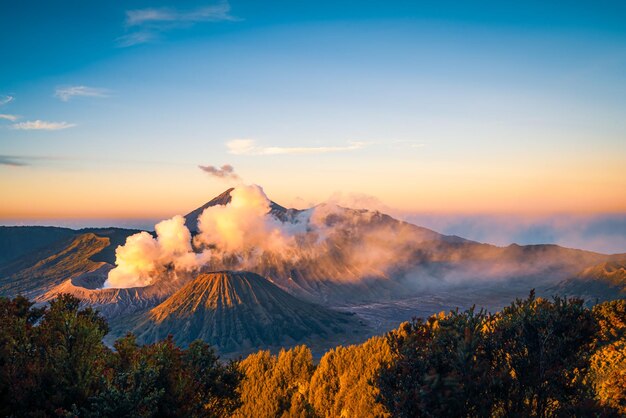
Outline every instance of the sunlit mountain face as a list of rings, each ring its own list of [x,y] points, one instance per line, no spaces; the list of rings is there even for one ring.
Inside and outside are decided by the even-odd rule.
[[[62,293],[72,293],[86,305],[97,307],[113,323],[111,339],[134,328],[145,341],[156,341],[192,317],[195,324],[177,336],[184,344],[204,335],[229,352],[309,339],[337,341],[342,325],[360,323],[360,331],[347,335],[355,341],[410,317],[410,312],[434,312],[451,306],[477,303],[492,310],[534,288],[592,297],[599,293],[604,300],[608,291],[618,285],[622,255],[609,255],[551,245],[500,247],[446,235],[396,219],[381,212],[343,207],[328,203],[301,210],[289,209],[271,201],[259,186],[240,186],[230,189],[185,216],[179,215],[156,224],[154,232],[113,229],[74,230],[56,228],[2,227],[3,239],[14,243],[37,242],[32,250],[22,244],[0,268],[0,282],[3,295],[27,294],[43,304]],[[304,321],[301,333],[270,336],[264,332],[222,338],[214,333],[215,328],[231,321],[247,323],[251,299],[264,314],[319,318],[315,324],[339,322],[327,329]],[[350,318],[328,308],[357,313],[359,318]],[[293,311],[298,306],[311,308]],[[226,309],[215,311],[217,305]]]

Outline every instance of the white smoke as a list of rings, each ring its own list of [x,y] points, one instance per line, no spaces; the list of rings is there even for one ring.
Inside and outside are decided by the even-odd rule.
[[[294,244],[294,235],[302,230],[292,224],[288,226],[272,216],[267,216],[272,205],[260,186],[238,186],[231,193],[231,200],[228,205],[210,207],[205,209],[199,218],[198,227],[199,232],[193,240],[190,231],[185,225],[185,218],[179,215],[159,223],[155,227],[157,238],[144,231],[128,237],[125,244],[116,248],[116,267],[110,271],[104,287],[121,288],[148,286],[157,277],[165,271],[186,272],[197,270],[210,263],[223,266],[226,259],[236,259],[241,264],[249,264],[254,260],[268,252],[288,252],[290,246]]]
[[[155,225],[156,238],[145,231],[131,236],[116,251],[116,267],[111,270],[104,287],[122,288],[146,286],[163,277],[183,277],[187,273],[228,269],[252,271],[280,281],[287,286],[293,274],[302,274],[313,281],[356,282],[365,279],[395,277],[417,269],[420,276],[427,273],[456,280],[455,275],[483,277],[487,279],[506,276],[521,270],[532,273],[545,268],[544,258],[527,259],[522,267],[514,265],[515,254],[508,255],[503,249],[486,245],[458,246],[442,240],[442,236],[430,230],[393,219],[376,211],[348,209],[333,203],[325,203],[303,211],[285,211],[276,209],[259,186],[237,186],[231,191],[229,204],[207,207],[198,218],[198,234],[193,238],[181,215]],[[462,269],[452,268],[462,264]]]
[[[293,236],[286,231],[284,223],[272,216],[267,216],[271,208],[271,203],[260,186],[238,186],[231,193],[231,203],[225,206],[215,206],[206,208],[199,218],[198,225],[199,234],[195,237],[194,242],[198,247],[207,247],[214,246],[222,252],[231,253],[245,253],[254,250],[265,252],[270,251],[285,251],[293,242]]]
[[[184,217],[178,215],[170,219],[162,221],[155,226],[156,238],[146,232],[141,232],[128,237],[125,244],[116,248],[116,267],[109,272],[108,278],[104,284],[104,288],[122,288],[146,286],[152,283],[152,279],[170,268],[176,271],[191,271],[198,268],[202,262],[203,254],[195,254],[192,249],[190,232],[186,227]]]

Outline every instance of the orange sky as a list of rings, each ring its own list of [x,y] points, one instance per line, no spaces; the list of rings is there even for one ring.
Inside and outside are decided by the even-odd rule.
[[[251,164],[238,171],[247,182],[261,184],[270,198],[284,205],[304,206],[324,201],[335,192],[351,193],[376,197],[387,206],[404,211],[454,213],[506,213],[541,214],[565,212],[572,213],[626,213],[626,177],[623,170],[626,162],[620,157],[602,159],[570,160],[559,163],[519,161],[495,162],[479,161],[463,164],[459,162],[414,162],[409,159],[392,161],[384,159],[368,163],[358,159],[345,161],[337,171],[333,160],[324,164],[314,159],[292,160],[257,168]],[[105,164],[97,168],[79,165],[58,167],[0,167],[1,219],[102,218],[163,218],[186,213],[229,187],[230,183],[208,177],[193,165],[159,166],[140,165],[126,166],[109,166]]]
[[[165,21],[144,21],[150,37],[125,21],[126,6],[120,2],[92,2],[92,10],[50,4],[32,9],[27,2],[14,2],[0,20],[15,39],[4,47],[0,96],[0,220],[91,218],[162,218],[189,212],[231,185],[200,170],[198,166],[232,165],[244,183],[262,185],[270,198],[280,204],[305,206],[323,201],[336,192],[373,196],[391,208],[414,213],[626,213],[626,31],[614,7],[550,7],[521,5],[525,13],[498,1],[490,9],[490,19],[477,7],[429,7],[362,2],[352,8],[330,4],[314,16],[299,9],[300,2],[264,3],[260,10],[232,3],[232,20],[175,23],[187,10],[172,4]],[[65,22],[89,21],[91,32]],[[37,30],[49,28],[44,37]]]

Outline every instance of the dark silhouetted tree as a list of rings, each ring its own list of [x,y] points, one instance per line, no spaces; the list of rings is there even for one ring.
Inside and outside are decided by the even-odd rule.
[[[94,416],[177,417],[218,417],[227,416],[239,405],[237,391],[240,375],[234,364],[221,365],[213,349],[203,342],[193,342],[185,351],[174,344],[172,338],[150,345],[138,347],[134,335],[130,334],[114,343],[116,350],[112,357],[108,372],[104,378],[104,390],[97,396],[93,398],[89,414]]]
[[[391,348],[393,360],[382,369],[378,377],[380,392],[379,398],[393,416],[404,417],[477,416],[488,416],[492,402],[491,395],[491,366],[483,330],[484,324],[488,317],[483,311],[477,312],[471,309],[463,313],[455,312],[445,315],[434,316],[425,321],[418,319],[402,324],[397,331],[391,332],[388,336],[388,341]]]
[[[591,387],[585,380],[598,326],[590,310],[584,307],[582,300],[555,297],[552,301],[538,298],[532,293],[526,300],[518,300],[494,316],[471,310],[432,317],[428,321],[416,320],[387,335],[394,359],[379,372],[380,400],[395,417],[435,417],[439,416],[498,417],[520,416],[529,417],[610,415],[613,411],[597,404]]]

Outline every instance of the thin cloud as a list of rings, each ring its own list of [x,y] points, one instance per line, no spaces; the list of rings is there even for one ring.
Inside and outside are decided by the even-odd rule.
[[[43,163],[56,162],[72,161],[76,159],[66,157],[50,156],[24,155],[0,155],[0,165],[18,167],[31,166],[43,162]]]
[[[175,21],[176,17],[179,13],[171,9],[155,9],[149,8],[147,9],[142,9],[126,11],[126,25],[131,26],[140,25],[147,22],[158,22]]]
[[[0,155],[0,166],[7,166],[16,167],[27,166],[28,164],[19,160],[19,157],[15,157],[6,155]]]
[[[152,165],[161,167],[165,165],[176,166],[188,166],[188,163],[158,160],[144,160],[120,158],[108,158],[80,156],[62,155],[4,155],[0,154],[0,158],[4,161],[4,165],[23,166],[48,165],[53,164],[63,164],[82,165],[93,166],[93,164],[110,164],[116,166],[120,164],[133,164]]]
[[[48,131],[61,130],[71,128],[76,126],[76,124],[64,122],[51,122],[39,120],[29,121],[13,124],[11,128],[18,130],[44,130]]]
[[[108,97],[108,92],[106,89],[96,88],[84,86],[68,86],[70,87],[57,88],[54,95],[64,102],[68,102],[71,98],[79,96],[80,97],[97,97],[99,98]]]
[[[222,179],[240,180],[240,177],[236,174],[232,165],[226,164],[218,168],[212,165],[206,166],[199,165],[198,167],[204,172],[214,177]]]
[[[147,32],[141,32],[136,32],[125,35],[117,38],[118,46],[123,47],[128,47],[153,41],[159,38],[155,33]]]
[[[0,96],[0,106],[1,106],[5,105],[14,100],[14,97],[9,95],[3,95],[5,96]]]
[[[19,117],[20,116],[9,114],[0,114],[0,119],[8,120],[10,121],[14,121],[18,119]]]
[[[236,155],[276,155],[299,154],[318,154],[353,151],[361,149],[367,144],[363,142],[351,142],[344,146],[303,147],[264,147],[256,145],[256,141],[251,139],[235,139],[226,143],[229,153]]]
[[[223,2],[215,5],[207,6],[188,11],[182,11],[170,8],[161,8],[157,9],[151,8],[126,11],[126,26],[136,26],[148,24],[153,24],[160,25],[166,23],[191,23],[216,21],[233,20],[233,17],[229,15],[230,10],[230,6],[228,2]]]
[[[226,0],[214,5],[205,6],[190,10],[181,10],[173,8],[151,8],[132,10],[126,11],[126,27],[135,31],[120,37],[117,40],[119,46],[126,47],[143,43],[149,42],[158,38],[159,33],[178,28],[190,27],[198,23],[205,22],[234,21],[240,20],[230,15],[230,5]]]
[[[404,148],[404,147],[416,149],[422,148],[426,146],[426,144],[421,142],[417,142],[409,140],[396,140],[391,143],[397,148]]]

